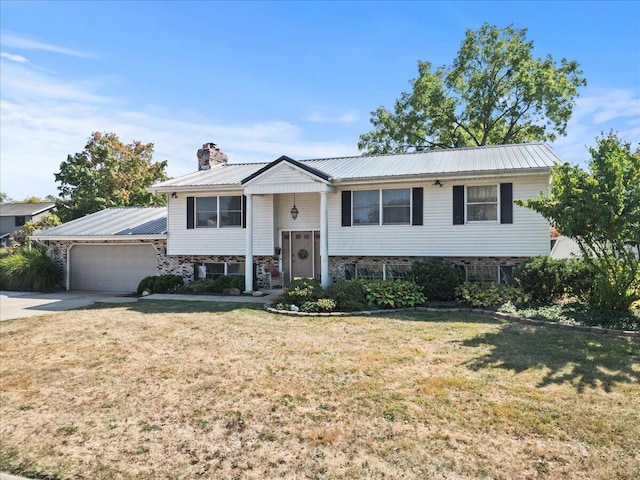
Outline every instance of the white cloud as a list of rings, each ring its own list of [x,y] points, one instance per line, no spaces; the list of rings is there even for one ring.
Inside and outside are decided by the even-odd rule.
[[[606,91],[595,91],[590,95],[581,97],[577,100],[573,115],[567,126],[567,136],[559,139],[553,144],[554,149],[563,160],[573,164],[578,164],[585,166],[590,157],[587,148],[595,145],[596,138],[611,130],[616,131],[622,140],[635,144],[640,142],[640,92],[628,90],[617,89]]]
[[[0,33],[1,43],[6,47],[11,47],[19,49],[45,51],[77,57],[88,58],[98,58],[94,55],[80,50],[62,47],[42,42],[38,40],[4,30]]]
[[[11,61],[19,63],[29,63],[29,60],[25,57],[4,52],[1,52],[0,55],[1,58],[4,58]]]
[[[325,115],[318,113],[313,113],[308,115],[305,119],[310,122],[317,123],[328,123],[349,124],[356,123],[359,119],[359,117],[353,113],[345,113],[341,115],[335,116],[331,116]]]
[[[150,106],[143,109],[124,108],[123,102],[100,94],[101,82],[73,82],[48,72],[35,71],[21,65],[4,62],[0,75],[3,87],[0,105],[0,156],[2,164],[0,190],[16,200],[32,195],[43,196],[57,193],[54,174],[67,156],[82,151],[90,134],[96,130],[116,133],[123,142],[139,141],[155,143],[154,160],[168,160],[168,175],[179,176],[197,169],[196,151],[205,142],[215,142],[229,157],[229,161],[234,163],[265,162],[274,160],[283,154],[299,159],[353,155],[358,153],[355,145],[333,142],[312,142],[304,140],[302,128],[280,120],[232,125],[207,123],[198,118],[180,120],[175,113],[165,107]]]

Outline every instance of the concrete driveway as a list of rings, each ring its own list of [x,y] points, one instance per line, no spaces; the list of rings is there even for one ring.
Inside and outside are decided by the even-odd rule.
[[[0,321],[41,315],[88,306],[97,302],[116,303],[128,303],[137,301],[137,297],[126,297],[127,293],[107,292],[67,292],[45,293],[0,291]]]

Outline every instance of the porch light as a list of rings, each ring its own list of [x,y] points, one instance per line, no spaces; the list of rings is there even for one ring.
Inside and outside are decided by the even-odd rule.
[[[440,180],[435,180],[434,184],[432,185],[435,186],[442,187],[443,185]]]
[[[299,212],[295,204],[295,194],[294,192],[294,197],[293,206],[290,212],[292,217],[294,221],[297,219]]]

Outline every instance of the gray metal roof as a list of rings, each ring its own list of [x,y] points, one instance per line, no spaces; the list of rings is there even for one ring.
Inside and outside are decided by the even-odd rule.
[[[416,177],[497,172],[511,172],[531,170],[548,170],[551,166],[562,162],[550,146],[543,144],[516,144],[468,148],[448,149],[409,153],[302,160],[298,160],[299,163],[323,173],[335,182],[344,182],[360,180],[370,180],[394,177]],[[242,180],[271,164],[269,163],[237,164],[230,163],[214,166],[209,170],[199,171],[154,185],[152,189],[167,190],[171,188],[240,186]]]
[[[167,207],[124,207],[122,208],[110,208],[82,217],[52,228],[37,233],[32,237],[45,240],[54,237],[84,237],[144,235],[155,236],[167,234]]]
[[[0,204],[0,216],[21,216],[36,215],[51,209],[55,208],[55,203],[51,202],[40,202],[36,203],[4,203]]]

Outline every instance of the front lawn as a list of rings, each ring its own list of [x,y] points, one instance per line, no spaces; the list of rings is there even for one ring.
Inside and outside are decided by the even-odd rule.
[[[640,407],[640,343],[636,340],[509,323],[476,315],[404,312],[376,317],[288,317],[205,302],[143,301],[135,304],[108,306],[0,323],[0,470],[40,478],[145,479],[242,478],[253,479],[282,478],[607,479],[635,479],[640,468],[638,418]]]

